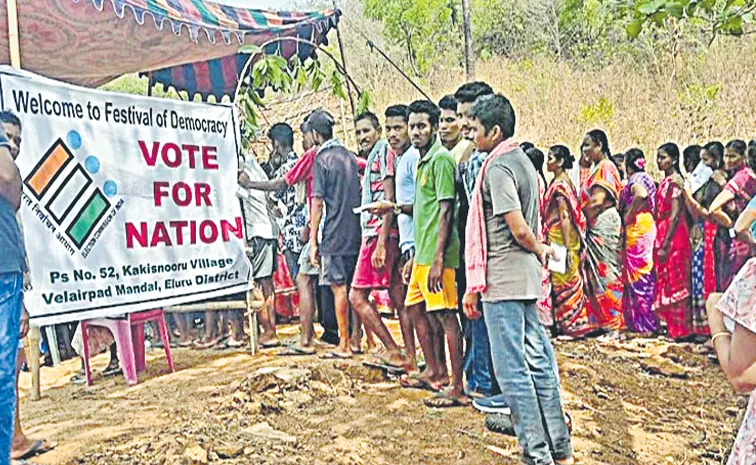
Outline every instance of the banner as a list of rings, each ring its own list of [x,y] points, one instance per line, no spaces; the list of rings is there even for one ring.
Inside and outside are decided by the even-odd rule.
[[[34,326],[116,315],[206,299],[249,289],[250,265],[244,250],[244,222],[237,196],[237,134],[233,107],[117,94],[76,87],[24,72],[1,68],[0,73],[0,95],[3,110],[12,112],[21,121],[21,136],[17,163],[24,183],[21,214],[33,288],[24,298]]]

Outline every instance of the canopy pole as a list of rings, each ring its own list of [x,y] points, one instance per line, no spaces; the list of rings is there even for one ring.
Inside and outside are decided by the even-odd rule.
[[[17,0],[6,0],[8,24],[9,46],[11,66],[18,69],[21,69],[20,49],[19,42],[18,13],[17,15]]]
[[[341,64],[345,75],[348,74],[345,54],[344,47],[338,23],[335,26],[338,44],[341,57]],[[348,96],[353,117],[356,117],[356,110],[352,94],[352,91],[349,79],[344,79],[346,80]],[[334,9],[338,9],[337,7],[336,0],[333,0],[333,5]]]
[[[149,72],[148,73],[148,82],[147,95],[148,97],[152,97],[153,87],[154,84],[152,71],[151,71]]]

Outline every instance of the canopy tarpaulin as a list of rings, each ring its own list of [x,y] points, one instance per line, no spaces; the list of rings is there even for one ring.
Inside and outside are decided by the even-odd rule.
[[[337,24],[340,13],[337,9],[318,12],[276,12],[238,8],[203,0],[17,0],[21,67],[51,78],[86,86],[98,86],[122,75],[136,72],[155,71],[153,78],[162,83],[195,94],[220,96],[233,93],[244,56],[236,53],[242,44],[263,44],[276,38],[295,37],[318,43],[324,42],[328,31]],[[0,0],[0,64],[10,63],[6,0]],[[297,53],[307,55],[313,51],[293,41],[282,41],[265,50],[288,56]]]

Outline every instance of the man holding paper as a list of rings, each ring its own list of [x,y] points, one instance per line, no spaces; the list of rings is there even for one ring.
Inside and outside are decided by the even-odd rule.
[[[515,432],[522,447],[526,463],[567,465],[574,463],[571,440],[562,405],[555,356],[547,335],[537,316],[536,301],[541,296],[541,265],[554,254],[553,249],[537,241],[533,231],[536,226],[539,206],[536,174],[530,161],[514,140],[515,114],[510,102],[503,95],[491,95],[477,99],[469,113],[477,149],[489,153],[479,174],[471,200],[466,231],[467,243],[466,254],[467,288],[463,303],[465,313],[470,320],[482,317],[477,307],[478,293],[482,293],[483,309],[490,341],[495,374],[507,404],[511,409]]]

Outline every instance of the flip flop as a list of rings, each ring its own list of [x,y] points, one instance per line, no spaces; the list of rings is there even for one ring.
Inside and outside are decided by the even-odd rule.
[[[412,375],[407,376],[402,376],[399,381],[400,384],[403,388],[424,390],[434,392],[440,392],[443,388],[433,386],[430,382],[426,380]]]
[[[281,356],[309,356],[317,354],[314,348],[307,348],[291,345],[278,352],[276,355]]]
[[[470,401],[466,396],[458,397],[449,397],[446,392],[441,392],[438,394],[424,400],[424,404],[428,407],[435,408],[442,408],[465,407],[470,405]]]
[[[24,454],[13,460],[18,460],[22,461],[45,453],[53,450],[58,445],[54,443],[46,444],[47,440],[35,440],[30,448]]]
[[[244,341],[238,341],[231,339],[229,339],[226,343],[227,347],[233,349],[239,349],[245,347],[247,343]]]
[[[261,348],[266,349],[279,347],[281,346],[281,342],[277,340],[275,341],[262,343],[262,341],[260,344]]]
[[[341,360],[348,360],[354,357],[350,354],[346,354],[338,352],[332,351],[323,354],[319,356],[319,358],[324,359],[329,359],[334,360],[332,359]]]
[[[370,368],[374,368],[382,370],[389,374],[395,375],[399,375],[406,374],[404,368],[394,366],[373,361],[364,361],[363,365]]]
[[[121,366],[116,366],[118,367],[106,367],[106,368],[102,373],[103,377],[111,377],[122,374],[123,372]]]

